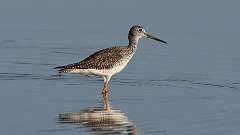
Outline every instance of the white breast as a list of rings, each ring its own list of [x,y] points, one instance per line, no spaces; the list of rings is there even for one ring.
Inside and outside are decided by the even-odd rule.
[[[116,74],[122,71],[126,66],[132,57],[134,55],[129,55],[131,56],[124,58],[126,59],[123,59],[117,63],[115,65],[113,68],[109,69],[98,70],[94,69],[86,69],[93,74],[101,76],[107,75],[111,76]]]

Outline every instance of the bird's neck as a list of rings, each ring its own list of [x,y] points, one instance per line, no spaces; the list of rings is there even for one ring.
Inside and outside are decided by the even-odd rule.
[[[136,51],[138,44],[138,42],[140,38],[135,36],[130,36],[129,39],[129,43],[128,48],[132,50],[134,53]]]

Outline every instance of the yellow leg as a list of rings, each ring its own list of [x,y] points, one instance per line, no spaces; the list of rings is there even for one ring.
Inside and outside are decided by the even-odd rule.
[[[104,98],[108,97],[109,93],[108,83],[104,83],[103,90],[102,89],[102,94]]]
[[[105,98],[108,98],[109,92],[109,84],[108,84],[111,77],[112,76],[105,76],[103,77],[104,81],[104,84],[102,92],[102,96]]]

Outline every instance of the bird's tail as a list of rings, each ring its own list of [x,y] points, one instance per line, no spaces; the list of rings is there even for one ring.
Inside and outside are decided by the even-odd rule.
[[[66,67],[64,66],[56,66],[58,67],[54,67],[54,69],[62,69]]]
[[[67,72],[66,66],[56,66],[58,67],[54,67],[54,69],[57,69],[59,73],[62,73]]]
[[[75,67],[74,69],[75,66],[71,64],[68,65],[55,67],[54,69],[58,69],[56,70],[60,73],[68,73],[74,71]]]

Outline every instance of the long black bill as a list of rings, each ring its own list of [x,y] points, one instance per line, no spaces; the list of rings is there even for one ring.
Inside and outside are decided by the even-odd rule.
[[[148,38],[161,42],[167,44],[167,42],[160,39],[151,35],[150,33],[145,32],[145,34],[147,37]]]

